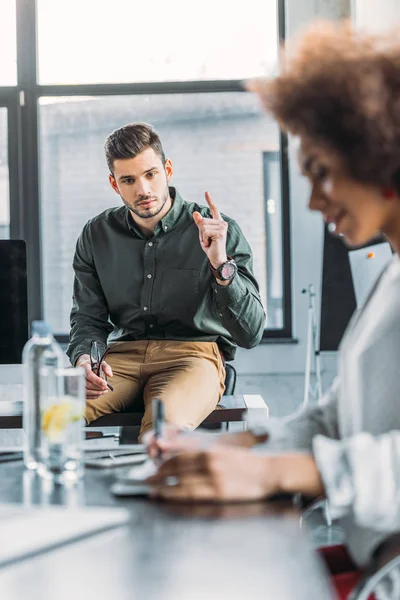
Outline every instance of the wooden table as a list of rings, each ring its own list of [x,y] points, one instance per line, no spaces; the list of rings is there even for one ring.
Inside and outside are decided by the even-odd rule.
[[[0,589],[3,600],[77,600],[107,600],[112,597],[121,600],[328,600],[332,597],[324,572],[304,534],[300,531],[298,515],[289,501],[219,506],[211,505],[185,506],[153,502],[142,499],[116,499],[108,492],[116,471],[87,470],[84,478],[76,488],[48,487],[37,476],[23,472],[22,462],[0,464],[0,502],[32,504],[43,503],[72,505],[77,504],[127,507],[132,517],[128,525],[68,545],[0,569]]]

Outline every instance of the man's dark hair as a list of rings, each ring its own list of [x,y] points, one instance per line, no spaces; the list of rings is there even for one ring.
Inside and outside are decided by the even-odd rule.
[[[163,165],[165,165],[165,156],[160,139],[154,128],[149,124],[142,122],[128,124],[116,130],[109,135],[105,142],[105,152],[108,168],[113,175],[114,161],[120,159],[134,158],[148,148],[152,148],[157,155],[161,158]]]

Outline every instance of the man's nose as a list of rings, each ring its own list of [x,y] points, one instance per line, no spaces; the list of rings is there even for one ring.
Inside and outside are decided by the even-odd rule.
[[[146,197],[150,195],[150,184],[148,180],[144,179],[145,180],[139,180],[137,183],[137,193],[139,197]]]

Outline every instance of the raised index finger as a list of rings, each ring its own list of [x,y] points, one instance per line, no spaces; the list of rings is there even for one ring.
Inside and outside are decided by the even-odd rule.
[[[217,207],[214,203],[209,193],[210,192],[205,192],[205,197],[211,211],[212,217],[217,220],[222,220],[221,214],[220,213]]]

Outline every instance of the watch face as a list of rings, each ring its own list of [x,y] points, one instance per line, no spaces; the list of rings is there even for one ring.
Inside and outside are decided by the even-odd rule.
[[[231,279],[234,275],[236,270],[234,264],[228,262],[223,265],[220,272],[222,277],[225,279]]]

